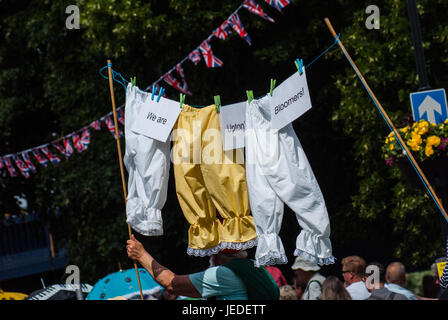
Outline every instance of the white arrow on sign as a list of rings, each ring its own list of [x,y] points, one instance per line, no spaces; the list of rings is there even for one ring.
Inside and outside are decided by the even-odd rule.
[[[441,104],[439,103],[428,95],[423,101],[418,108],[419,112],[419,113],[422,117],[426,111],[427,117],[427,121],[431,123],[436,123],[435,115],[435,111],[441,114],[442,112],[441,108]]]

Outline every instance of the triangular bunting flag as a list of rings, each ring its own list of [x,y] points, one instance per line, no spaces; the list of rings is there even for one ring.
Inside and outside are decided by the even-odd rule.
[[[188,58],[196,65],[200,62],[201,58],[200,51],[198,49],[194,49],[188,56]]]
[[[15,177],[19,174],[18,173],[15,167],[14,167],[10,157],[4,157],[5,164],[11,176],[11,177]]]
[[[33,174],[34,173],[37,171],[36,168],[32,162],[28,153],[29,152],[25,152],[21,154],[26,164]]]
[[[267,20],[271,22],[275,22],[274,19],[273,19],[267,15],[259,5],[253,0],[244,0],[243,6],[252,13],[258,15],[266,20]]]
[[[242,24],[238,14],[237,13],[233,13],[228,19],[229,23],[235,31],[236,32],[240,35],[240,37],[244,38],[249,45],[251,45],[251,40],[248,34],[244,28]]]
[[[32,152],[35,157],[38,161],[39,163],[45,167],[47,167],[48,160],[40,154],[40,153],[38,149],[33,149]]]
[[[14,154],[12,157],[20,171],[23,176],[28,179],[30,176],[30,170],[28,166],[16,155],[18,154]]]
[[[231,29],[229,24],[227,20],[225,21],[224,21],[222,25],[213,31],[213,35],[218,38],[222,40],[225,40],[231,32]]]
[[[290,0],[265,0],[266,2],[267,3],[278,10],[278,11],[282,12],[282,9],[288,5],[290,4]]]
[[[203,41],[199,48],[203,54],[204,60],[208,68],[210,68],[219,67],[223,65],[223,62],[215,56],[214,56],[210,45],[208,41],[206,40],[204,41]]]
[[[61,160],[56,156],[51,153],[49,149],[45,146],[43,147],[40,148],[40,149],[50,161],[53,165],[57,165]]]

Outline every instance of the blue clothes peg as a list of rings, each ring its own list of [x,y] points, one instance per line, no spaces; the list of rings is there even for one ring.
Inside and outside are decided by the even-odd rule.
[[[160,88],[159,94],[156,101],[159,102],[161,97],[162,97],[165,91],[165,88],[161,87]]]
[[[151,100],[154,100],[154,96],[157,90],[156,86],[154,84],[152,87],[152,91]]]
[[[302,75],[303,71],[303,59],[296,59],[295,62],[295,64],[297,68],[300,75]]]

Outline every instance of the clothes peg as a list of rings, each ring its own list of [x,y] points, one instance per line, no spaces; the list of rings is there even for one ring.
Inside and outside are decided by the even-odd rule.
[[[132,79],[131,77],[132,89],[135,85],[136,87],[136,77],[133,77]]]
[[[274,89],[275,89],[276,81],[275,79],[271,79],[270,82],[270,94],[272,97],[273,93]]]
[[[297,68],[300,75],[302,75],[303,71],[303,59],[296,59],[295,62],[295,64]]]
[[[161,87],[160,88],[159,94],[156,101],[159,102],[161,97],[162,97],[165,91],[165,88]]]
[[[248,100],[248,104],[249,103],[254,99],[253,95],[253,91],[251,90],[247,90],[246,92]]]
[[[152,87],[152,91],[151,100],[154,100],[154,96],[157,90],[156,86],[154,84]]]
[[[182,110],[183,104],[184,104],[186,95],[182,93],[180,93],[180,107]]]
[[[216,112],[219,113],[220,111],[221,103],[220,96],[218,95],[216,96],[214,96],[214,100],[216,109]]]

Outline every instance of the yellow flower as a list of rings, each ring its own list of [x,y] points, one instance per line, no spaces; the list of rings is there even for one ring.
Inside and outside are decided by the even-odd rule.
[[[440,143],[441,141],[439,137],[433,135],[433,136],[428,137],[426,141],[427,143],[427,147],[430,146],[432,147],[433,146],[437,147]]]
[[[407,127],[403,127],[405,128],[401,128],[400,131],[404,133],[407,133],[409,128]]]
[[[434,154],[434,151],[432,147],[428,147],[428,145],[425,149],[425,153],[427,157],[429,157]]]
[[[448,124],[448,117],[444,122],[444,124]]]
[[[393,150],[394,148],[394,144],[392,143],[390,144],[389,145],[389,150]]]
[[[416,141],[411,139],[407,143],[411,148],[412,151],[418,151],[420,150],[420,146]]]

